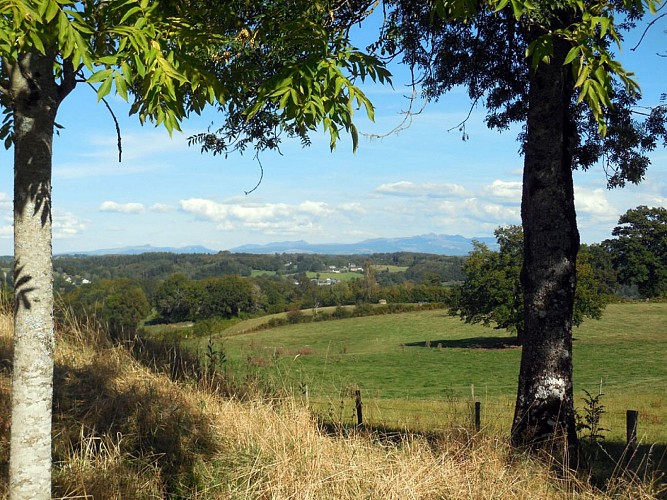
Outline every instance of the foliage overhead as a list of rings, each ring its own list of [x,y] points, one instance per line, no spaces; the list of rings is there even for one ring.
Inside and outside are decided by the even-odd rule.
[[[657,106],[645,116],[635,107],[641,97],[639,87],[632,72],[624,68],[614,55],[614,48],[620,49],[621,32],[630,28],[647,11],[654,12],[659,3],[649,0],[606,1],[584,2],[577,0],[546,1],[494,0],[486,2],[435,0],[435,17],[429,2],[404,2],[394,0],[386,2],[388,8],[380,39],[371,47],[385,58],[400,57],[412,70],[425,99],[435,100],[458,85],[465,87],[473,105],[483,102],[487,111],[486,122],[489,127],[504,130],[516,122],[525,124],[528,107],[528,84],[530,72],[551,61],[555,39],[564,40],[571,46],[565,61],[571,68],[574,90],[570,108],[575,121],[574,168],[587,169],[601,161],[607,174],[609,187],[622,187],[627,182],[637,183],[641,181],[649,164],[646,154],[657,147],[659,138],[667,140],[665,125],[666,111],[664,106]],[[464,138],[467,119],[458,125]],[[520,138],[525,145],[525,128]]]
[[[131,113],[173,131],[191,113],[200,113],[207,104],[216,104],[229,115],[227,132],[237,138],[244,134],[257,141],[258,149],[277,147],[276,138],[269,138],[270,131],[284,129],[306,140],[308,132],[322,124],[334,147],[343,129],[351,133],[355,149],[358,135],[352,120],[355,108],[363,107],[372,119],[373,106],[354,81],[369,78],[386,82],[390,74],[378,60],[351,47],[341,28],[326,21],[329,10],[323,2],[257,2],[255,6],[243,1],[225,2],[222,6],[212,3],[130,0],[9,0],[0,7],[0,53],[3,61],[0,76],[0,100],[5,116],[0,133],[8,148],[12,142],[11,99],[8,76],[20,54],[33,51],[51,57],[54,62],[54,75],[64,90],[84,81],[96,86],[98,101],[113,92],[131,103]],[[199,136],[204,149],[225,150],[230,144],[227,139],[211,144],[209,135]],[[232,146],[242,150],[246,144],[242,141]]]
[[[200,145],[203,151],[226,155],[233,151],[244,152],[249,146],[258,151],[278,149],[283,135],[299,138],[304,145],[311,143],[308,134],[321,125],[330,138],[330,148],[334,148],[342,130],[350,133],[355,151],[358,144],[358,132],[351,120],[355,109],[363,108],[370,119],[374,117],[374,107],[356,83],[370,79],[383,83],[390,83],[390,74],[379,60],[353,47],[348,36],[349,25],[362,19],[371,12],[374,2],[360,1],[351,2],[336,0],[327,2],[302,0],[280,0],[269,2],[236,2],[237,16],[250,21],[244,25],[243,35],[248,41],[220,51],[212,59],[212,70],[218,79],[229,83],[229,100],[218,104],[223,120],[222,124],[190,138],[190,143]]]

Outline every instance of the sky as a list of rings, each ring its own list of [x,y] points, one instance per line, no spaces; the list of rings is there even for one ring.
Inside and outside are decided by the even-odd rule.
[[[353,155],[350,139],[343,139],[333,153],[329,151],[328,138],[316,133],[311,146],[303,149],[298,141],[284,141],[281,154],[264,152],[260,157],[264,172],[260,186],[261,167],[251,154],[213,157],[187,145],[187,137],[221,121],[213,109],[189,120],[172,137],[163,129],[139,125],[137,118],[127,116],[128,105],[116,96],[109,99],[122,130],[123,160],[118,164],[115,128],[111,116],[92,90],[80,84],[60,107],[57,122],[64,127],[54,141],[53,200],[54,254],[143,245],[178,247],[202,245],[213,250],[227,250],[245,244],[303,240],[313,243],[351,243],[373,238],[395,238],[432,233],[478,237],[490,237],[498,226],[520,223],[522,160],[516,138],[519,127],[502,133],[485,128],[483,106],[475,107],[465,128],[469,138],[464,142],[456,126],[467,116],[470,104],[464,92],[458,89],[422,110],[405,130],[379,138],[361,137],[358,150]],[[593,243],[608,239],[621,214],[639,205],[667,206],[667,149],[656,149],[643,184],[608,191],[602,166],[575,173],[575,201],[582,242]],[[667,21],[653,27],[635,52],[629,50],[640,38],[642,27],[627,35],[621,59],[626,67],[636,73],[646,105],[655,105],[667,87],[667,59],[656,53],[667,53]],[[393,66],[394,87],[366,84],[363,88],[376,107],[376,123],[371,123],[359,112],[356,121],[362,133],[384,135],[401,123],[409,103],[405,68]],[[0,255],[12,255],[12,196],[13,168],[12,151],[0,150]]]

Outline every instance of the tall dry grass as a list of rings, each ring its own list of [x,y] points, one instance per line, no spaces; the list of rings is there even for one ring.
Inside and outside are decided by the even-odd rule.
[[[522,499],[613,498],[655,498],[657,491],[651,483],[626,480],[620,474],[608,490],[602,491],[549,462],[513,453],[505,440],[460,429],[434,436],[402,435],[385,436],[368,431],[325,432],[308,410],[291,400],[271,401],[266,399],[241,402],[221,395],[208,384],[194,381],[176,383],[166,375],[157,374],[140,365],[124,346],[111,343],[102,331],[72,322],[58,334],[56,358],[54,408],[54,496],[61,498],[120,499],[146,498],[243,499],[360,499],[511,498]],[[11,322],[7,315],[0,315],[0,423],[0,493],[6,497],[7,472],[11,337]]]

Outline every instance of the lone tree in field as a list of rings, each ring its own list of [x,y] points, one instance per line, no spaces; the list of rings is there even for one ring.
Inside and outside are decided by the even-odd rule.
[[[458,316],[467,323],[480,324],[506,330],[517,335],[517,343],[523,342],[523,293],[520,276],[523,260],[523,233],[520,226],[508,226],[495,229],[499,251],[494,251],[482,243],[474,242],[474,248],[469,254],[463,266],[465,281],[453,289],[449,301],[449,315]],[[606,303],[605,285],[597,276],[591,264],[592,256],[589,249],[577,254],[576,269],[577,281],[574,301],[572,322],[574,326],[579,326],[585,318],[600,319]]]
[[[661,118],[638,124],[633,118],[632,107],[638,98],[638,85],[614,58],[609,46],[620,41],[614,16],[625,19],[628,25],[646,10],[654,11],[657,3],[652,0],[639,0],[582,2],[574,0],[547,1],[491,0],[484,2],[445,0],[408,2],[399,0],[386,0],[385,21],[376,49],[386,57],[398,56],[412,69],[426,99],[435,99],[458,85],[465,87],[474,105],[479,102],[486,104],[488,126],[504,130],[514,122],[525,124],[520,138],[524,159],[523,190],[521,210],[524,239],[524,257],[521,279],[523,294],[523,348],[512,436],[514,444],[538,447],[557,435],[566,435],[570,452],[576,455],[577,443],[572,382],[572,324],[579,236],[576,220],[572,174],[574,168],[588,169],[604,158],[610,186],[640,182],[649,163],[645,153],[656,147],[655,134],[665,133]]]
[[[53,136],[59,104],[83,82],[97,85],[98,100],[113,90],[131,103],[131,113],[173,131],[191,113],[201,111],[205,105],[214,103],[243,114],[271,120],[271,126],[297,130],[303,136],[322,122],[335,142],[341,129],[350,130],[357,144],[352,121],[353,103],[364,107],[372,116],[372,105],[350,79],[357,75],[386,79],[387,73],[377,61],[354,50],[347,41],[346,32],[327,21],[336,8],[326,2],[276,0],[261,3],[290,14],[290,23],[285,26],[270,16],[248,17],[247,1],[211,2],[123,0],[4,0],[0,6],[0,103],[4,116],[0,134],[7,147],[14,147],[14,217],[15,301],[10,468],[10,494],[13,499],[46,499],[51,497],[51,416],[54,342],[52,257],[51,186]],[[261,53],[272,61],[270,74],[265,71]],[[312,63],[303,68],[293,62],[305,57]],[[285,40],[308,40],[308,44],[289,43]],[[245,77],[252,85],[243,86]],[[228,75],[223,68],[234,68]],[[242,90],[256,89],[254,94]],[[246,59],[246,53],[257,55]]]

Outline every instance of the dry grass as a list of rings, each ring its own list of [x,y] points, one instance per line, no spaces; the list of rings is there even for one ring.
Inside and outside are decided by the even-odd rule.
[[[412,435],[383,436],[372,432],[343,430],[333,435],[322,430],[310,412],[291,401],[240,401],[221,397],[197,382],[178,383],[144,368],[129,355],[127,349],[111,344],[103,333],[80,325],[70,325],[65,333],[59,334],[56,364],[54,407],[54,494],[60,498],[129,499],[135,498],[254,499],[355,499],[514,498],[518,499],[603,498],[655,498],[651,483],[627,482],[619,476],[607,492],[599,491],[551,463],[512,453],[506,441],[489,435],[474,435],[462,429],[427,437]],[[0,423],[1,496],[6,496],[9,392],[11,321],[2,314],[0,341]]]

